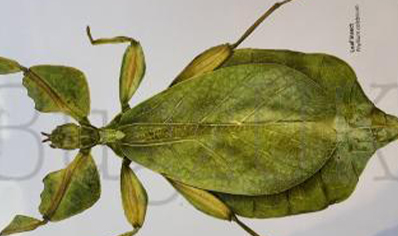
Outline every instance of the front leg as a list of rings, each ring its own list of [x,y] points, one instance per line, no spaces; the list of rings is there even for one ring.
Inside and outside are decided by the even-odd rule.
[[[2,236],[14,234],[34,230],[50,222],[56,222],[64,220],[81,213],[94,205],[100,199],[101,189],[98,170],[89,150],[81,150],[72,162],[64,169],[49,174],[43,179],[44,189],[41,195],[41,202],[39,208],[43,220],[36,219],[29,216],[17,215],[5,229],[0,234]]]

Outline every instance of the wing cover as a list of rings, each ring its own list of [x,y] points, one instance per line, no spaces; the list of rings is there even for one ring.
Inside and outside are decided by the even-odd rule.
[[[336,114],[336,104],[330,101],[328,87],[299,71],[284,65],[269,63],[271,64],[252,64],[231,66],[184,81],[142,103],[123,115],[120,122],[120,129],[127,134],[121,144],[124,154],[133,161],[183,183],[203,189],[233,194],[253,196],[280,193],[305,181],[322,168],[336,150],[336,133],[334,127],[334,121]]]

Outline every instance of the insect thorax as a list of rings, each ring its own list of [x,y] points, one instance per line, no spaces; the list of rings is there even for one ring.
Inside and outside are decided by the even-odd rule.
[[[105,144],[117,142],[119,140],[123,139],[125,136],[125,134],[121,131],[113,129],[102,128],[98,130],[99,132],[100,139],[98,143],[99,144]]]

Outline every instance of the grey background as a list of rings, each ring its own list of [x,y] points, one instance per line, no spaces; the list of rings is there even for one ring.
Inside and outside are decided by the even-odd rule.
[[[174,0],[125,0],[121,1],[89,0],[84,1],[24,0],[1,0],[0,5],[0,55],[17,59],[24,65],[47,64],[60,64],[74,66],[84,71],[90,83],[93,113],[90,118],[98,125],[111,118],[119,109],[117,92],[119,68],[125,45],[93,47],[89,45],[84,29],[87,24],[91,25],[95,37],[121,35],[129,35],[141,41],[145,51],[147,64],[146,78],[132,101],[132,106],[166,88],[176,74],[197,54],[211,46],[226,42],[233,42],[263,12],[275,1],[234,0],[200,1]],[[398,5],[396,0],[297,0],[278,11],[267,23],[261,26],[241,47],[289,49],[307,52],[323,52],[333,54],[349,62],[358,74],[359,81],[368,96],[382,109],[398,116]],[[49,172],[62,168],[69,159],[63,151],[42,147],[35,138],[39,131],[50,131],[57,125],[64,122],[65,118],[59,115],[37,115],[33,109],[33,104],[20,87],[20,75],[0,77],[0,228],[4,227],[16,213],[21,213],[39,217],[37,208],[42,187],[41,179]],[[318,213],[268,220],[245,220],[262,235],[294,236],[343,235],[381,236],[398,235],[398,144],[394,143],[384,148],[373,157],[362,177],[354,195],[345,202]],[[147,188],[152,203],[149,209],[145,226],[139,235],[245,235],[237,226],[210,218],[196,211],[180,197],[175,197],[174,191],[162,178],[151,172],[137,167],[138,174]],[[103,192],[101,200],[90,210],[69,220],[50,225],[29,234],[33,235],[116,235],[130,229],[124,218],[120,202],[118,178],[119,160],[109,151],[97,148],[94,155],[102,173]],[[361,53],[350,54],[348,39],[350,23],[354,22],[356,4],[360,5],[362,28],[361,32],[363,48]]]

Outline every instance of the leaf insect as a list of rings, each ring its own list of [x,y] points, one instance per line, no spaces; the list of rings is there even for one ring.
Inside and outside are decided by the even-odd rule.
[[[257,218],[280,217],[318,211],[346,199],[352,194],[367,163],[376,150],[397,139],[398,135],[398,119],[379,110],[366,96],[358,83],[355,73],[347,63],[333,56],[320,53],[310,54],[286,50],[236,49],[261,23],[277,9],[292,0],[287,0],[275,4],[250,27],[236,43],[215,46],[200,54],[179,74],[167,89],[133,108],[128,104],[143,79],[145,71],[144,53],[139,42],[129,37],[121,37],[94,39],[87,27],[89,39],[93,45],[123,43],[129,43],[124,55],[120,75],[119,88],[121,111],[106,127],[98,128],[89,122],[90,102],[89,89],[84,74],[79,70],[64,66],[39,65],[28,68],[11,59],[0,58],[0,74],[24,73],[23,83],[39,112],[61,112],[75,119],[78,123],[70,123],[59,126],[49,134],[43,133],[46,142],[50,142],[51,147],[68,150],[80,149],[77,156],[66,168],[49,174],[45,177],[39,210],[42,216],[41,220],[27,216],[19,215],[1,232],[2,236],[33,230],[50,222],[61,221],[84,211],[96,203],[100,196],[101,190],[98,171],[90,151],[95,145],[107,145],[121,158],[120,188],[125,216],[134,230],[121,235],[128,236],[135,235],[144,224],[148,200],[145,189],[130,167],[131,162],[138,163],[164,176],[176,190],[197,209],[215,218],[235,222],[252,236],[259,235],[241,221],[238,217]]]

